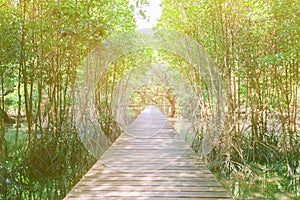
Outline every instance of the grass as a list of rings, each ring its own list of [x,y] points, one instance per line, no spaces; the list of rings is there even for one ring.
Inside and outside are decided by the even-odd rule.
[[[0,199],[62,199],[70,189],[71,189],[93,164],[95,161],[80,142],[76,136],[76,134],[70,133],[66,134],[60,133],[65,136],[60,138],[54,137],[49,137],[44,140],[40,140],[37,136],[35,143],[30,147],[27,146],[28,138],[27,130],[23,127],[20,127],[18,131],[18,135],[16,135],[16,128],[11,126],[6,126],[5,138],[7,143],[8,157],[5,163],[0,164]],[[17,146],[15,144],[17,139]]]
[[[15,143],[17,135],[16,132],[16,128],[8,128],[6,129],[5,138],[8,145],[8,150],[9,154],[13,153],[15,148]],[[19,128],[17,144],[17,148],[21,146],[26,140],[27,136],[26,130],[23,128]]]
[[[260,200],[258,199],[265,200],[295,200],[300,199],[299,194],[294,191],[288,191],[287,186],[289,183],[285,177],[280,176],[274,172],[261,173],[254,176],[248,177],[247,178],[242,175],[237,174],[233,174],[231,178],[229,179],[222,178],[219,173],[215,172],[215,174],[218,178],[222,185],[232,192],[234,199],[239,200],[255,199]],[[298,190],[300,189],[300,185],[297,185]]]

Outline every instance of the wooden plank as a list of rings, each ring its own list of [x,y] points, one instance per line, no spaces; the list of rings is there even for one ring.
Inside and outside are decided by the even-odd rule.
[[[112,182],[97,182],[96,180],[94,181],[89,181],[91,182],[85,181],[86,182],[80,181],[75,187],[79,185],[92,186],[114,186],[117,188],[116,189],[120,186],[129,186],[127,185],[133,186],[139,188],[137,187],[151,186],[155,187],[159,186],[166,187],[171,185],[173,187],[221,187],[220,183],[216,182],[176,182],[172,181],[156,182],[152,181],[154,182],[147,181],[149,182],[126,181]]]
[[[232,199],[228,192],[224,189],[205,165],[186,143],[176,132],[172,127],[171,123],[167,119],[156,107],[147,107],[141,114],[105,153],[65,198],[66,200],[75,199],[169,199],[200,199],[204,200],[221,199]]]
[[[151,192],[145,191],[140,192],[124,191],[102,191],[82,190],[78,190],[78,193],[76,190],[72,193],[68,195],[70,196],[79,197],[79,198],[84,197],[121,197],[119,198],[126,197],[140,197],[141,195],[144,197],[158,197],[156,198],[165,197],[178,197],[191,198],[189,197],[196,198],[206,197],[213,198],[217,198],[228,197],[228,194],[225,192],[214,192],[216,191],[210,192],[200,192],[202,191],[194,192],[171,192],[149,191]]]
[[[210,197],[204,198],[196,198],[188,197],[190,198],[182,197],[147,197],[121,197],[123,198],[117,197],[80,197],[81,200],[101,200],[99,199],[110,200],[143,200],[147,199],[148,200],[188,200],[200,200],[198,199],[205,200],[229,200],[233,198],[226,198],[222,197],[222,198],[215,197],[209,198]],[[70,197],[67,199],[79,199],[76,197]]]
[[[123,192],[129,191],[132,192],[177,192],[177,193],[180,192],[227,192],[219,188],[204,187],[200,188],[194,187],[187,187],[183,188],[177,187],[178,188],[171,187],[173,188],[163,187],[153,187],[147,186],[149,187],[140,188],[120,187],[118,187],[118,191]],[[109,192],[117,190],[115,188],[115,187],[95,186],[81,186],[81,187],[77,189],[80,191],[102,191]],[[76,190],[76,188],[73,189]]]

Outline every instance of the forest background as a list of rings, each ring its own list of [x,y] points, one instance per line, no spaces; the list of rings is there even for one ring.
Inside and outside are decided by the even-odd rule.
[[[189,36],[203,46],[219,68],[226,91],[226,103],[230,127],[221,137],[219,143],[206,158],[209,167],[232,193],[236,199],[299,199],[300,183],[300,94],[299,82],[300,5],[297,0],[239,0],[208,0],[182,1],[164,0],[161,5],[163,13],[156,28],[176,31]],[[95,160],[83,146],[74,127],[73,98],[76,70],[89,52],[108,37],[136,29],[133,11],[148,2],[140,1],[130,7],[128,0],[64,0],[48,1],[42,0],[32,1],[24,0],[16,1],[0,0],[0,116],[1,121],[0,140],[0,199],[62,199],[87,170],[92,166]],[[121,61],[121,68],[113,68],[102,77],[100,104],[102,116],[99,120],[105,133],[112,141],[116,139],[118,130],[111,114],[110,100],[115,82],[120,79],[136,60],[129,58]],[[200,81],[198,72],[190,70],[185,77],[191,82]],[[170,59],[175,67],[186,64],[181,58],[162,55]],[[197,152],[201,137],[192,144]],[[141,17],[147,18],[147,13],[139,10]],[[145,60],[153,55],[145,50]],[[147,103],[135,99],[135,103]]]

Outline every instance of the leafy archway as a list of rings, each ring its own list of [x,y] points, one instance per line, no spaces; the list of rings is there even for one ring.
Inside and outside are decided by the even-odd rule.
[[[143,49],[147,48],[167,51],[182,58],[186,61],[187,65],[185,65],[191,73],[190,81],[188,91],[193,95],[187,95],[190,99],[186,101],[186,104],[182,106],[181,110],[187,110],[189,114],[183,117],[192,124],[194,130],[199,130],[201,134],[197,133],[201,141],[201,154],[206,156],[217,143],[218,138],[224,128],[225,108],[224,104],[225,100],[222,83],[217,70],[213,63],[203,48],[197,42],[186,36],[173,31],[145,29],[132,32],[122,34],[105,41],[92,52],[87,57],[84,64],[78,71],[77,76],[75,96],[75,121],[82,140],[85,145],[97,159],[99,158],[106,149],[110,146],[111,142],[105,135],[98,122],[98,112],[95,104],[96,94],[96,89],[99,82],[99,78],[106,70],[110,63],[117,62],[122,56],[126,56],[133,52],[137,52]],[[126,113],[126,109],[118,107],[117,112],[113,112],[115,119],[118,119]],[[116,98],[120,92],[115,92],[114,97]],[[128,85],[123,84],[125,92]],[[206,88],[207,92],[204,94],[202,88]],[[122,105],[120,100],[118,103],[113,105]]]

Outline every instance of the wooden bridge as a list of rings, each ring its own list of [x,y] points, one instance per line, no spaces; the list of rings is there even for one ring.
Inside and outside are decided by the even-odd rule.
[[[147,107],[130,126],[104,154],[99,160],[70,192],[64,200],[111,199],[199,199],[205,200],[220,199],[233,199],[228,193],[220,184],[213,175],[183,139],[178,134],[164,115],[155,107]]]

